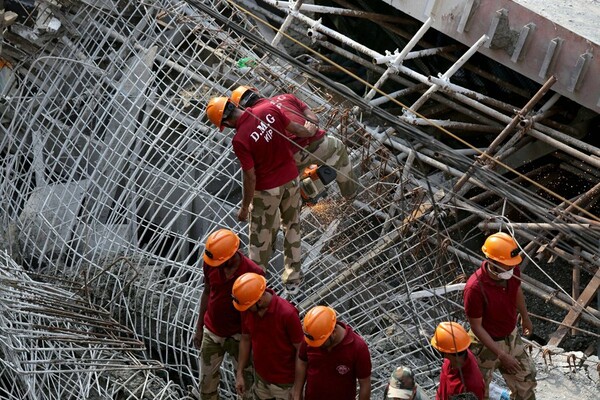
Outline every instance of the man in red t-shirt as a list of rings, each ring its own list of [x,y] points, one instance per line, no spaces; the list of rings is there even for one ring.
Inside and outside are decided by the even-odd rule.
[[[248,273],[237,278],[232,290],[233,306],[242,313],[242,335],[240,345],[239,361],[236,374],[236,389],[240,396],[250,391],[243,378],[243,370],[252,354],[257,379],[251,391],[258,400],[275,399],[288,400],[294,382],[295,366],[295,361],[303,334],[297,309],[289,302],[275,294],[273,290],[266,287],[266,281],[264,277],[256,274]]]
[[[521,286],[519,265],[522,260],[519,247],[514,239],[506,233],[499,232],[489,236],[481,249],[486,257],[481,266],[468,280],[464,290],[464,306],[471,328],[472,340],[471,349],[477,360],[486,384],[486,398],[488,397],[489,387],[494,371],[497,367],[502,374],[514,398],[521,400],[535,400],[536,374],[535,365],[527,352],[517,329],[517,312],[521,315],[522,333],[527,336],[533,333],[533,327],[527,309],[523,292]]]
[[[302,392],[306,383],[304,398],[308,400],[334,399],[339,400],[354,400],[356,396],[356,386],[358,381],[359,389],[358,400],[370,400],[371,384],[371,359],[367,343],[347,325],[336,320],[336,313],[331,307],[318,306],[309,310],[303,320],[304,341],[301,345],[296,364],[296,375],[292,399],[297,400],[302,399]]]
[[[431,341],[431,345],[443,355],[444,361],[441,369],[440,380],[436,396],[436,400],[452,400],[458,395],[464,395],[469,394],[472,396],[462,398],[475,398],[483,400],[485,389],[485,383],[481,372],[478,367],[477,361],[472,353],[469,349],[471,342],[469,335],[461,325],[455,322],[442,322],[437,327]]]
[[[284,132],[289,131],[300,137],[309,137],[314,135],[318,128],[313,124],[307,122],[304,126],[292,121],[272,102],[266,101],[241,111],[225,96],[210,99],[207,109],[207,116],[221,131],[225,126],[237,129],[232,141],[233,148],[243,170],[243,191],[242,204],[237,215],[240,221],[246,221],[250,212],[249,257],[266,270],[271,257],[280,219],[284,234],[284,270],[281,278],[289,294],[296,294],[302,281],[300,245],[299,209],[301,205],[298,173],[293,159],[289,140]]]
[[[336,181],[340,189],[341,195],[348,199],[353,198],[358,188],[358,184],[351,165],[346,147],[340,139],[328,134],[320,128],[315,135],[309,138],[299,137],[292,134],[287,134],[294,142],[292,150],[299,173],[303,172],[306,167],[312,164],[322,165],[327,164],[336,170]],[[289,119],[300,124],[309,121],[315,124],[319,123],[318,116],[302,101],[293,94],[281,94],[268,99],[279,106]],[[234,104],[244,107],[251,107],[259,102],[267,100],[259,96],[257,89],[247,86],[240,86],[232,92],[231,99]]]
[[[219,398],[217,393],[220,380],[220,368],[226,352],[233,358],[233,365],[237,365],[241,332],[241,315],[231,304],[231,293],[235,280],[244,273],[251,272],[264,275],[263,270],[251,260],[239,252],[239,237],[233,232],[227,229],[219,229],[208,236],[203,256],[204,288],[201,296],[199,316],[196,325],[196,330],[193,340],[195,347],[199,348],[201,353],[200,360],[201,370],[200,393],[203,400],[215,400]],[[252,383],[252,369],[250,365],[243,373],[248,385]]]

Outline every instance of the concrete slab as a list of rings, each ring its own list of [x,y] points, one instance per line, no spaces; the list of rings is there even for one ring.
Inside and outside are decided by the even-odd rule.
[[[429,0],[382,0],[403,12],[421,21],[425,21],[431,15],[434,19],[433,28],[470,47],[484,35],[489,35],[489,40],[478,50],[483,54],[539,83],[544,83],[552,74],[558,79],[551,89],[596,112],[600,112],[600,61],[596,55],[600,53],[600,32],[594,26],[600,18],[600,2],[595,0]]]
[[[576,34],[581,36],[597,44],[600,44],[600,31],[597,24],[600,19],[600,0],[512,0],[519,4]]]

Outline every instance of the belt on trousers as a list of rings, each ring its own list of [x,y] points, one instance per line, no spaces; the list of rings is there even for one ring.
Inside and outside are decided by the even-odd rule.
[[[315,150],[324,140],[325,138],[325,134],[323,137],[309,144],[305,149],[306,151],[311,152]]]
[[[503,341],[507,339],[508,337],[509,339],[510,334],[502,337],[493,337],[491,338],[495,341]]]

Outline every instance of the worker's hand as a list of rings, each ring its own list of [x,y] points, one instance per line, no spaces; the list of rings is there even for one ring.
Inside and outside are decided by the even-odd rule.
[[[193,338],[193,344],[195,348],[200,349],[203,337],[203,333],[202,329],[198,329],[195,334]]]
[[[531,320],[527,314],[525,317],[521,316],[521,320],[522,330],[523,336],[528,337],[532,336],[533,330],[533,325]]]
[[[307,120],[306,120],[304,124],[304,128],[306,128],[311,134],[311,136],[314,136],[318,130],[318,126],[315,124]]]
[[[243,222],[247,221],[249,212],[249,208],[241,206],[239,210],[237,216],[238,220]]]
[[[517,373],[522,369],[520,364],[516,358],[508,353],[504,352],[502,352],[498,357],[501,363],[505,370],[512,374],[516,374]]]
[[[245,385],[243,374],[239,373],[237,373],[236,376],[236,393],[237,391],[238,395],[243,396],[246,390]]]
[[[288,398],[291,400],[303,400],[302,390],[296,390],[296,387],[293,387],[289,394]]]

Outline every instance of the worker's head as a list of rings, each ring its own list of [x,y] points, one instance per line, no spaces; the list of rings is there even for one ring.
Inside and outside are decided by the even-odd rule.
[[[254,88],[255,87],[241,85],[234,90],[233,91],[230,97],[231,102],[237,107],[242,107],[244,108],[253,106],[261,97],[259,94],[258,89]]]
[[[248,310],[256,312],[262,307],[256,305],[257,304],[265,292],[266,288],[266,279],[261,275],[254,273],[245,273],[235,280],[232,290],[232,298],[234,307],[239,311],[244,311]]]
[[[437,327],[431,341],[431,345],[443,355],[443,357],[449,359],[453,366],[460,362],[466,356],[466,352],[471,343],[469,335],[463,327],[458,322],[441,322]]]
[[[324,306],[316,306],[307,312],[303,320],[303,329],[306,343],[312,347],[319,347],[325,344],[327,347],[333,339],[332,334],[336,325],[336,313],[332,308]]]
[[[522,259],[519,247],[514,239],[508,234],[503,232],[499,232],[489,236],[482,247],[482,251],[486,257],[507,266],[515,266],[521,263]]]
[[[218,267],[222,265],[232,258],[239,248],[240,240],[236,234],[230,230],[226,229],[219,229],[210,234],[206,241],[203,259],[206,264],[212,267]]]
[[[521,263],[522,259],[519,248],[515,240],[509,235],[503,232],[499,232],[489,236],[482,247],[482,251],[488,260],[488,271],[493,279],[502,280],[510,279],[513,274],[514,267]]]
[[[416,387],[412,370],[406,367],[400,366],[392,373],[387,389],[387,394],[386,398],[395,400],[398,399],[413,399],[416,392]]]
[[[230,121],[235,114],[236,106],[230,101],[228,97],[214,97],[210,99],[206,109],[206,114],[209,120],[223,132],[224,126],[231,127],[235,127],[234,121]]]

